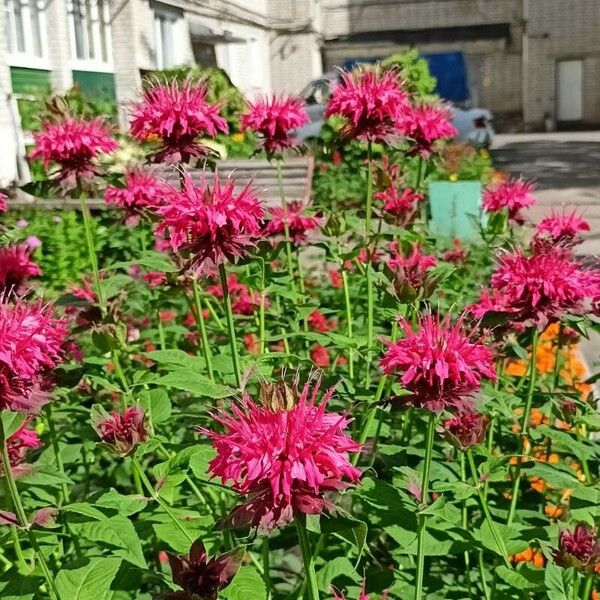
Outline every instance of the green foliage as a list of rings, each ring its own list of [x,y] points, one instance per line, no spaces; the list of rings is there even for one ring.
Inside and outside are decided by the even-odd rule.
[[[416,96],[422,98],[430,97],[434,94],[436,83],[436,79],[430,73],[427,61],[421,58],[417,49],[412,49],[408,51],[394,54],[384,59],[381,63],[384,68],[395,68],[399,69],[405,83],[407,91]]]

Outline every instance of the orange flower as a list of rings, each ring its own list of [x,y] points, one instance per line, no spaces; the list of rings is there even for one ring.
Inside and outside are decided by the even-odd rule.
[[[558,519],[564,515],[564,508],[560,506],[555,505],[551,503],[549,503],[544,506],[544,513],[548,518],[553,519]]]
[[[507,361],[505,369],[505,374],[510,376],[521,377],[525,376],[527,372],[527,364],[525,360],[519,359],[511,359]]]
[[[543,554],[539,550],[530,547],[525,550],[510,557],[511,561],[516,563],[525,562],[530,563],[537,567],[543,567],[545,562]]]

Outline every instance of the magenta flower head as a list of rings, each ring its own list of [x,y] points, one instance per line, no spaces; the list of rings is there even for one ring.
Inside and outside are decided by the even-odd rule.
[[[261,139],[261,144],[267,154],[271,156],[282,153],[284,149],[296,146],[298,142],[293,137],[295,131],[309,122],[309,118],[305,110],[304,101],[298,98],[283,96],[274,96],[270,98],[264,97],[248,103],[248,111],[241,116],[241,131],[250,130],[258,134]]]
[[[98,168],[94,161],[102,154],[114,151],[118,146],[117,142],[112,138],[109,128],[98,118],[87,120],[77,117],[67,116],[59,120],[44,122],[40,132],[34,134],[35,147],[30,155],[32,159],[41,159],[47,169],[52,163],[57,166],[55,177],[64,189],[72,189],[81,184],[91,181],[98,173]]]
[[[252,526],[264,533],[291,522],[295,515],[320,513],[335,507],[326,497],[327,493],[345,488],[348,484],[358,482],[361,472],[349,461],[349,454],[360,451],[360,446],[345,433],[350,421],[345,415],[325,411],[334,389],[327,390],[321,401],[317,403],[320,384],[319,380],[313,385],[309,380],[300,392],[285,395],[286,402],[273,402],[273,395],[267,395],[272,400],[259,406],[247,395],[243,397],[239,406],[234,406],[231,414],[221,412],[214,417],[224,428],[223,433],[200,430],[211,438],[217,455],[210,463],[209,469],[213,477],[219,477],[223,483],[231,482],[233,489],[247,497],[246,502],[231,513],[229,520],[234,527]]]
[[[168,232],[171,249],[176,252],[183,248],[191,254],[190,265],[204,268],[210,270],[215,266],[246,254],[249,247],[253,245],[252,238],[260,236],[263,213],[260,202],[249,185],[237,192],[235,188],[235,182],[232,178],[224,184],[215,175],[211,186],[206,177],[201,176],[198,186],[194,186],[193,180],[189,174],[185,174],[181,191],[171,188],[171,192],[165,199],[165,204],[155,211],[163,218],[157,229],[158,233]]]
[[[491,290],[483,293],[479,302],[470,308],[470,312],[477,318],[483,318],[487,312],[499,312],[506,313],[512,322],[524,326],[536,326],[540,329],[568,314],[581,314],[588,311],[598,288],[597,278],[593,274],[582,270],[581,266],[564,248],[543,246],[539,251],[529,255],[524,254],[523,249],[517,249],[510,253],[505,253],[500,256],[498,265],[491,278],[490,284]]]
[[[399,301],[411,301],[420,296],[427,297],[432,293],[436,282],[431,276],[430,271],[437,265],[437,259],[433,256],[424,254],[420,244],[416,242],[412,244],[410,254],[404,254],[399,247],[398,243],[394,240],[389,247],[391,256],[387,263],[389,268],[394,272],[392,283],[392,291]]]
[[[202,83],[195,84],[188,81],[180,83],[174,81],[169,84],[155,83],[144,90],[142,100],[134,106],[130,126],[131,132],[134,138],[141,141],[148,141],[158,138],[162,146],[150,156],[155,163],[188,163],[192,159],[206,157],[209,153],[209,148],[198,141],[198,137],[215,137],[219,132],[226,133],[228,129],[227,121],[219,114],[220,106],[210,104],[206,101],[207,87]]]
[[[287,204],[286,208],[280,207],[274,207],[269,210],[271,217],[265,228],[264,233],[270,236],[283,236],[285,232],[285,225],[287,224],[291,241],[297,245],[306,241],[307,234],[320,226],[320,219],[313,215],[309,215],[305,213],[306,206],[301,201],[294,201]]]
[[[92,426],[106,447],[116,454],[123,457],[132,453],[138,445],[147,438],[147,434],[144,410],[138,405],[127,407],[122,413],[115,411],[109,413],[97,405],[93,407],[92,418]]]
[[[366,582],[367,581],[363,580],[360,593],[357,600],[369,600],[369,596],[366,593]],[[337,591],[335,588],[332,588],[333,598],[332,600],[346,600],[346,595],[342,592]]]
[[[398,374],[401,384],[409,392],[409,396],[402,396],[401,400],[413,406],[440,413],[447,408],[465,412],[473,409],[473,396],[480,388],[482,379],[496,380],[493,352],[471,333],[464,332],[462,319],[453,325],[448,316],[443,320],[429,313],[420,317],[416,332],[412,330],[410,323],[404,319],[400,320],[400,324],[404,330],[406,337],[395,342],[386,342],[388,349],[380,362],[385,374]]]
[[[364,141],[385,141],[400,135],[398,128],[410,106],[397,73],[393,70],[367,69],[355,69],[353,72],[343,72],[341,82],[333,88],[325,113],[325,117],[338,116],[345,118],[346,122],[342,132],[348,137]]]
[[[585,524],[579,523],[572,532],[564,530],[560,532],[558,542],[558,549],[554,549],[552,553],[554,560],[559,566],[566,567],[573,567],[579,570],[593,573],[598,565],[600,565],[600,542],[596,530]]]
[[[485,440],[486,431],[490,421],[488,417],[476,412],[456,412],[454,416],[448,419],[443,422],[443,431],[450,442],[459,449],[463,451],[481,443]]]
[[[553,210],[550,215],[541,220],[536,227],[534,239],[534,244],[547,242],[560,244],[569,247],[579,244],[582,240],[580,233],[590,231],[590,225],[586,220],[577,215],[576,211],[558,213]]]
[[[41,275],[41,270],[37,264],[31,260],[31,248],[26,244],[19,244],[17,245],[0,248],[0,293],[5,293],[13,291],[19,293],[22,289],[23,285],[29,278]]]
[[[8,198],[7,197],[4,193],[0,192],[0,212],[5,212],[7,209],[7,202]]]
[[[410,154],[417,155],[427,159],[434,150],[434,144],[440,140],[450,139],[456,136],[457,131],[451,123],[452,115],[450,108],[442,104],[417,104],[405,112],[400,127],[403,135],[411,140]]]
[[[411,188],[406,188],[401,191],[393,186],[374,194],[374,198],[383,201],[384,205],[383,208],[384,212],[392,216],[394,221],[400,226],[404,227],[410,223],[415,215],[418,203],[424,199],[423,195],[416,192]]]
[[[29,452],[42,446],[42,442],[37,434],[34,430],[27,428],[31,419],[27,419],[14,433],[7,438],[6,442],[11,470],[15,476],[26,474],[30,470],[27,466],[23,464],[26,460]]]
[[[244,284],[238,280],[237,275],[234,273],[228,276],[228,287],[232,303],[232,309],[234,313],[246,316],[252,316],[261,304],[261,294],[255,290],[251,290]],[[223,290],[220,284],[207,286],[206,291],[210,294],[219,299],[223,299]],[[266,309],[270,304],[269,300],[265,297],[263,301]]]
[[[67,326],[64,320],[54,318],[50,307],[41,303],[26,304],[18,297],[14,303],[0,302],[0,410],[10,410],[34,415],[38,413],[41,407],[49,401],[50,397],[47,391],[50,386],[50,373],[64,358],[63,349],[67,334]]]
[[[536,202],[532,194],[534,187],[533,183],[520,178],[510,180],[489,186],[484,190],[482,206],[488,212],[495,213],[500,212],[506,209],[510,220],[516,223],[524,223],[524,218],[521,212],[523,209],[531,206]]]
[[[168,558],[172,573],[173,582],[182,588],[182,591],[170,592],[160,597],[164,600],[217,600],[219,591],[230,583],[240,566],[243,552],[237,549],[215,557],[209,558],[202,542],[199,538],[192,545],[188,556],[175,556],[168,553]]]
[[[121,208],[125,214],[127,224],[136,224],[139,220],[139,216],[145,211],[151,210],[161,205],[165,196],[169,191],[169,187],[165,182],[158,179],[152,172],[139,169],[130,169],[125,174],[124,187],[108,186],[105,191],[105,202],[109,205]]]

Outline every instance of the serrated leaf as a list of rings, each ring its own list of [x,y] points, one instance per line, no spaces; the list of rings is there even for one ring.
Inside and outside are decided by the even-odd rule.
[[[171,400],[165,389],[159,388],[141,391],[138,398],[140,404],[144,410],[149,421],[154,425],[167,421],[171,415]]]
[[[266,600],[267,597],[265,584],[259,573],[252,566],[242,566],[237,573],[229,585],[220,592],[220,597],[229,600]]]
[[[345,575],[350,576],[354,570],[354,567],[348,558],[344,556],[341,556],[329,561],[316,573],[318,586],[321,591],[328,592],[330,591],[331,582],[337,577],[341,575]]]
[[[61,598],[72,600],[109,600],[111,595],[110,586],[121,564],[121,559],[112,557],[102,558],[93,558],[85,565],[75,568],[63,567],[59,572],[55,580],[57,589]]]
[[[216,452],[211,445],[202,445],[197,447],[197,451],[192,456],[189,461],[189,465],[195,477],[199,479],[205,480],[209,479],[208,469],[209,463],[216,455]]]
[[[121,514],[127,516],[137,513],[144,509],[147,505],[148,499],[135,495],[123,495],[119,493],[112,487],[110,490],[98,498],[95,502],[96,505],[102,507],[116,510]]]
[[[189,392],[198,397],[206,397],[214,399],[221,399],[230,396],[234,393],[230,388],[213,382],[209,378],[196,373],[181,369],[177,369],[170,372],[154,381],[157,385],[162,385]]]
[[[532,581],[521,573],[509,568],[504,565],[499,565],[496,570],[497,575],[506,583],[512,587],[521,590],[527,590],[540,588],[539,583]]]

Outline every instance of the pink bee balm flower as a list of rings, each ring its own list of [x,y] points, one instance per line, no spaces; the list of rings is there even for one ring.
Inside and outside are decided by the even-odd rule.
[[[600,542],[596,530],[585,524],[579,523],[572,532],[564,530],[559,533],[558,549],[552,550],[552,554],[555,562],[560,566],[565,567],[572,567],[592,574],[600,563]]]
[[[113,205],[124,210],[127,222],[135,224],[139,219],[139,215],[146,210],[150,210],[161,205],[164,197],[169,191],[169,186],[164,182],[158,179],[153,173],[137,169],[127,170],[125,177],[125,187],[108,186],[105,191],[105,202],[109,205]]]
[[[459,238],[454,238],[452,242],[452,248],[447,250],[442,253],[442,258],[444,261],[456,264],[463,264],[466,260],[469,254],[467,249],[463,246]]]
[[[449,441],[458,448],[463,451],[483,442],[489,422],[488,417],[475,412],[458,412],[452,418],[448,419],[443,422],[443,428]]]
[[[411,247],[411,253],[408,255],[403,254],[399,248],[398,243],[394,241],[389,246],[391,257],[388,262],[389,268],[400,273],[401,279],[410,285],[414,290],[418,290],[424,287],[427,281],[429,271],[437,265],[437,260],[434,256],[423,254],[420,243],[414,242]]]
[[[590,225],[586,220],[578,216],[575,211],[558,213],[553,210],[551,214],[540,221],[536,228],[535,236],[539,241],[549,237],[550,241],[569,246],[573,246],[581,242],[580,233],[590,231]]]
[[[31,260],[31,248],[25,244],[20,244],[16,245],[0,248],[0,291],[3,293],[13,290],[19,292],[23,285],[29,278],[41,275],[41,270],[37,264]]]
[[[94,429],[105,445],[113,452],[121,456],[128,456],[143,441],[147,438],[144,412],[140,405],[127,407],[122,413],[114,411],[110,414],[102,409],[98,409],[93,415],[92,420],[92,424]]]
[[[411,188],[406,188],[401,191],[394,187],[390,187],[373,195],[375,198],[383,201],[384,205],[383,209],[387,213],[393,216],[400,226],[404,226],[410,222],[416,211],[417,204],[423,200],[424,196],[416,192]]]
[[[1,192],[0,193],[0,212],[5,212],[7,209],[7,201],[8,199],[6,195]]]
[[[157,229],[159,233],[168,232],[170,245],[175,252],[183,247],[191,253],[191,264],[201,267],[207,262],[209,269],[226,261],[246,254],[248,247],[254,244],[250,240],[260,234],[263,212],[260,203],[249,185],[238,193],[235,189],[235,181],[230,179],[224,185],[215,174],[212,187],[203,175],[197,187],[189,174],[185,174],[181,191],[172,189],[164,204],[155,211],[163,218]]]
[[[245,284],[239,282],[236,274],[232,274],[228,276],[228,286],[232,304],[233,313],[248,316],[252,316],[260,306],[261,302],[261,297],[260,293],[254,290],[250,290]],[[223,299],[223,291],[220,284],[207,286],[207,292],[215,297],[219,299]],[[268,299],[264,297],[265,308],[269,307],[270,303]]]
[[[559,247],[543,247],[541,252],[535,252],[529,256],[525,255],[522,249],[500,255],[499,264],[491,278],[490,284],[491,290],[483,294],[478,303],[470,307],[470,312],[477,318],[482,318],[488,311],[508,313],[512,321],[522,326],[534,325],[543,327],[567,314],[580,314],[585,313],[598,290],[598,281],[594,274],[583,270],[578,262],[571,257],[567,250]]]
[[[50,307],[38,303],[27,305],[18,299],[15,303],[10,304],[6,302],[0,303],[0,410],[6,409],[35,415],[49,399],[49,395],[43,391],[49,387],[49,372],[63,360],[64,353],[63,349],[67,333],[66,321],[53,318]]]
[[[233,578],[240,566],[244,554],[239,550],[233,550],[224,554],[209,558],[202,542],[199,538],[192,545],[188,556],[167,554],[172,573],[173,582],[182,588],[182,591],[170,592],[160,597],[165,600],[217,600],[219,590],[226,586]]]
[[[343,73],[341,82],[333,88],[325,113],[325,117],[342,116],[347,120],[343,131],[347,136],[364,141],[384,141],[399,134],[398,125],[402,121],[409,107],[406,93],[402,90],[402,84],[396,72],[389,70],[382,72],[378,70],[357,70]]]
[[[434,144],[440,140],[454,138],[458,132],[451,123],[452,113],[448,107],[440,104],[417,104],[405,113],[400,128],[404,136],[412,140],[410,153],[427,159],[432,152]]]
[[[219,106],[210,104],[206,102],[207,88],[205,84],[195,84],[188,81],[183,83],[173,82],[169,84],[155,84],[144,90],[142,100],[134,106],[130,127],[133,137],[142,142],[157,136],[161,142],[161,148],[151,156],[154,162],[176,163],[181,162],[187,163],[193,158],[200,158],[209,154],[209,149],[196,139],[202,136],[214,137],[220,132],[224,133],[228,131],[227,121],[219,114]]]
[[[34,134],[35,147],[30,156],[34,159],[41,159],[47,169],[54,162],[58,168],[56,176],[62,187],[66,189],[72,189],[81,183],[90,181],[99,173],[94,161],[100,154],[111,152],[117,148],[118,144],[110,135],[110,131],[99,118],[88,120],[69,116],[57,121],[43,123],[41,132]]]
[[[333,319],[328,319],[319,311],[315,309],[307,318],[307,322],[311,330],[322,333],[330,331],[337,327],[337,320]]]
[[[524,218],[521,213],[523,209],[531,206],[536,202],[532,194],[534,187],[533,183],[520,178],[521,179],[511,179],[504,182],[489,186],[484,190],[482,206],[488,212],[500,212],[506,208],[510,220],[516,223],[524,223]]]
[[[304,214],[305,206],[301,201],[294,201],[287,204],[286,208],[280,207],[274,207],[269,210],[271,218],[267,223],[264,231],[266,235],[277,236],[283,236],[285,232],[285,225],[287,224],[291,241],[295,244],[300,244],[305,241],[309,231],[316,229],[320,226],[320,219],[316,216]]]
[[[366,593],[366,582],[363,580],[360,593],[357,600],[369,600],[369,596]],[[332,588],[333,600],[346,600],[346,597],[344,593],[338,591],[334,588]],[[381,599],[384,600],[384,598]]]
[[[42,443],[39,437],[35,431],[27,427],[30,420],[28,418],[20,428],[7,438],[7,447],[9,460],[13,474],[18,475],[27,472],[27,469],[22,466],[26,459],[29,451],[41,447]]]
[[[341,489],[359,480],[361,472],[349,461],[349,453],[359,452],[360,448],[345,432],[350,420],[344,415],[325,411],[334,389],[327,390],[321,402],[317,403],[320,380],[311,388],[311,381],[305,384],[295,403],[288,409],[282,406],[258,406],[247,394],[242,400],[240,406],[233,406],[232,414],[220,413],[214,417],[225,428],[223,433],[201,430],[211,438],[217,455],[210,463],[209,469],[213,477],[219,477],[223,483],[230,482],[236,491],[247,496],[247,502],[234,510],[230,519],[235,526],[252,526],[266,532],[289,523],[299,514],[318,514],[335,506],[324,497],[327,492]]]
[[[164,272],[156,272],[148,272],[143,275],[143,280],[147,282],[150,288],[158,287],[167,284],[167,278]]]
[[[305,110],[304,100],[297,98],[282,96],[274,96],[270,98],[260,98],[252,102],[248,102],[248,111],[241,116],[241,125],[242,131],[249,130],[253,131],[261,136],[261,144],[268,155],[280,154],[285,149],[295,146],[298,142],[292,136],[295,131],[309,122],[309,118]]]
[[[417,331],[413,331],[409,322],[403,318],[400,322],[406,337],[395,342],[386,342],[388,349],[380,362],[386,374],[399,374],[400,382],[411,395],[400,398],[414,406],[437,412],[450,408],[462,411],[470,410],[472,406],[472,395],[479,390],[483,378],[495,380],[494,358],[491,350],[480,341],[474,338],[473,333],[464,333],[462,319],[453,325],[448,317],[441,321],[438,315],[426,314],[419,319]]]

